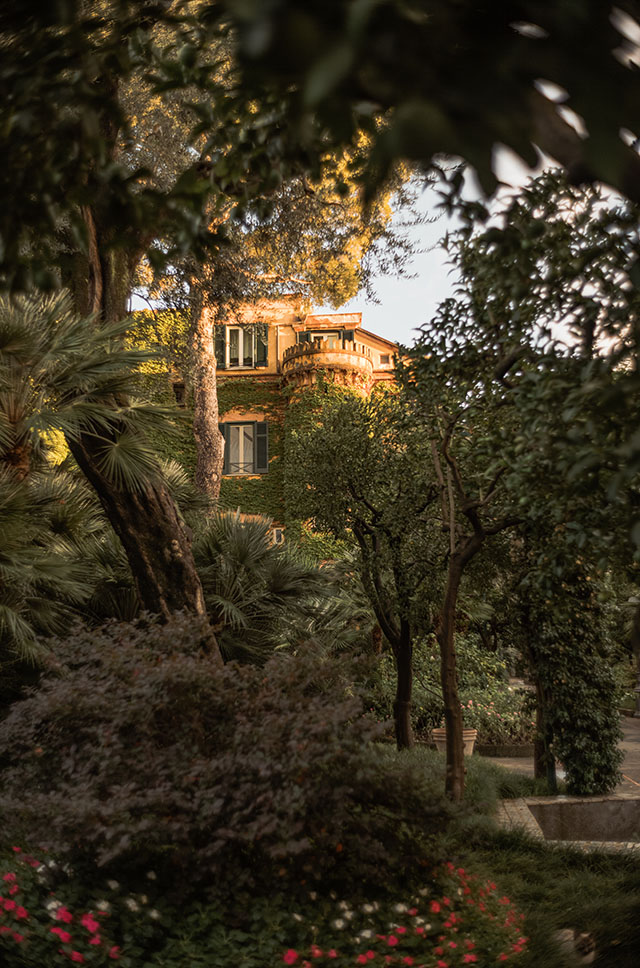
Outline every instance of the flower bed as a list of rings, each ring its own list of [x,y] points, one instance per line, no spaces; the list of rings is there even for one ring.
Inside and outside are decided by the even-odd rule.
[[[511,962],[525,949],[528,940],[523,934],[523,919],[508,897],[500,894],[494,881],[483,882],[463,869],[449,863],[433,872],[433,886],[420,889],[410,902],[386,906],[376,902],[355,906],[346,901],[336,901],[335,916],[326,926],[316,930],[318,937],[307,947],[291,947],[283,952],[282,963],[300,968],[325,965],[341,968],[370,964],[409,966],[416,968],[456,968],[474,964],[478,966]]]

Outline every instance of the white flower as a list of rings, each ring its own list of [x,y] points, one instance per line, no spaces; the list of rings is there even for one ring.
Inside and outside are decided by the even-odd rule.
[[[148,902],[148,896],[144,894],[142,894],[138,896],[140,901],[145,906]]]
[[[139,910],[139,906],[134,898],[128,898],[124,901],[127,907],[130,911],[136,912]]]
[[[335,891],[331,891],[329,896],[332,900],[336,900],[337,898],[337,893],[336,895]]]
[[[345,927],[346,923],[343,919],[337,919],[333,921],[333,926],[337,929],[342,929]]]
[[[430,893],[428,888],[421,888],[418,893],[421,897],[425,897],[429,895],[429,893]]]
[[[347,910],[349,907],[349,903],[344,900],[338,902],[338,907],[342,909],[343,910]]]
[[[97,909],[105,912],[109,912],[111,908],[110,903],[106,900],[99,900],[96,905]]]
[[[353,918],[354,914],[354,912],[349,910],[345,910],[344,913],[345,919],[346,917],[349,921]]]
[[[157,876],[155,872],[153,871],[149,871],[146,873],[146,877],[150,880],[156,880]]]
[[[364,904],[362,908],[363,912],[367,913],[371,913],[375,910],[373,904],[367,903],[368,904]]]
[[[303,917],[298,913],[293,913],[292,915],[293,919],[297,921],[297,922],[301,922],[303,921]]]
[[[398,913],[405,913],[408,909],[406,905],[402,903],[396,903],[398,904],[394,905],[394,910]]]
[[[315,891],[311,891],[310,893],[309,891],[309,898],[313,901],[317,900],[317,894]]]
[[[156,909],[151,909],[149,912],[149,917],[155,920],[157,920],[161,918],[160,912]]]
[[[361,932],[361,937],[364,938],[368,938],[366,939],[373,937],[373,931],[370,929],[366,929]]]
[[[116,890],[120,887],[119,882],[118,882],[114,880],[108,880],[107,882],[107,886],[112,890]]]

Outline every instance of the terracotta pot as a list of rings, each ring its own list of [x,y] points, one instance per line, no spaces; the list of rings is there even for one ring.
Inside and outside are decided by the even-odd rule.
[[[477,734],[477,729],[463,728],[462,732],[463,736],[464,754],[470,756],[473,752]],[[433,728],[431,735],[438,751],[442,752],[446,752],[446,728]]]

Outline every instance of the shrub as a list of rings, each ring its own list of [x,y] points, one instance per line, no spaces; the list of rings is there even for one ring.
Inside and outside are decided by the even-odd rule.
[[[152,866],[170,889],[186,892],[207,885],[270,883],[274,876],[352,883],[385,876],[385,870],[412,868],[428,852],[427,834],[441,825],[448,806],[425,797],[419,774],[402,760],[382,766],[373,745],[380,728],[363,715],[361,702],[351,691],[344,659],[332,660],[311,654],[271,659],[262,669],[232,664],[221,668],[199,650],[204,630],[191,618],[178,616],[164,626],[150,620],[93,631],[80,630],[55,646],[56,661],[44,676],[39,689],[13,707],[0,726],[0,760],[4,768],[0,810],[8,819],[7,832],[16,842],[49,847],[80,871],[89,861],[131,880]]]

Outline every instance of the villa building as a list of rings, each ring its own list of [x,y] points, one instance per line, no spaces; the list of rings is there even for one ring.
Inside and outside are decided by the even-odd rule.
[[[213,327],[217,363],[220,429],[226,439],[221,502],[249,513],[267,513],[279,522],[283,521],[281,480],[285,419],[288,403],[316,381],[318,374],[367,396],[376,382],[393,380],[395,344],[362,328],[362,313],[307,314],[302,312],[300,297],[288,297],[275,301],[267,301],[243,311],[239,318]],[[250,499],[254,496],[271,494],[271,499],[262,501]],[[266,475],[274,480],[250,483]]]

